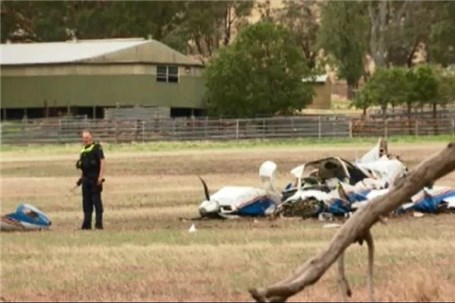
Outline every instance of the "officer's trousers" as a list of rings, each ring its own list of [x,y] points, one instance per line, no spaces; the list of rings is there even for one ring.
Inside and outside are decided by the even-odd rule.
[[[103,206],[101,196],[102,189],[102,185],[98,185],[96,179],[83,178],[82,185],[82,200],[84,216],[83,224],[82,225],[82,229],[91,229],[91,225],[92,219],[93,208],[95,208],[96,217],[95,218],[95,228],[102,229],[103,227]]]

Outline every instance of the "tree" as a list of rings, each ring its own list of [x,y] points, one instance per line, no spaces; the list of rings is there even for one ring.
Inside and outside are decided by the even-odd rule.
[[[362,98],[368,100],[368,105],[374,104],[380,106],[382,110],[384,119],[386,119],[386,113],[388,105],[396,106],[396,105],[408,102],[411,88],[407,69],[399,67],[387,69],[379,68],[373,75],[362,90]]]
[[[368,90],[368,88],[365,88],[357,93],[354,99],[351,104],[351,106],[353,106],[356,108],[361,109],[363,110],[362,117],[365,118],[367,113],[367,109],[374,104],[371,93]]]
[[[434,19],[437,5],[422,1],[391,1],[388,3],[389,10],[388,25],[385,34],[386,52],[387,50],[386,65],[405,66],[412,68],[414,56],[421,46],[428,44],[431,25]]]
[[[254,2],[250,1],[181,1],[106,1],[102,0],[88,1],[5,1],[1,2],[2,41],[11,40],[17,42],[44,41],[60,41],[73,38],[90,39],[140,37],[146,38],[150,36],[156,40],[161,41],[182,52],[200,56],[202,63],[212,57],[220,47],[228,45],[238,29],[246,24],[246,17],[250,15]]]
[[[63,40],[66,36],[65,29],[61,26],[65,15],[65,3],[61,2],[48,2],[20,1],[3,1],[1,4],[1,41],[3,43],[9,40],[13,42],[27,42],[53,40]],[[43,40],[40,31],[43,31],[46,36]]]
[[[68,14],[71,25],[77,32],[78,38],[85,39],[99,38],[140,37],[146,38],[150,35],[157,40],[163,40],[172,29],[175,16],[181,9],[175,2],[169,2],[153,1],[149,2],[135,1],[114,1],[110,2],[104,1],[85,1],[69,7],[71,10]]]
[[[438,102],[437,97],[438,97],[439,85],[438,80],[435,76],[432,70],[429,66],[425,65],[420,65],[409,71],[410,79],[411,90],[408,99],[410,103],[419,103],[422,107],[426,104],[431,104],[433,108],[433,119],[436,119],[437,106]]]
[[[394,1],[387,0],[378,2],[371,1],[367,3],[370,25],[370,49],[376,64],[381,67],[393,65],[398,66],[406,66],[411,67],[413,64],[413,58],[421,43],[428,43],[428,38],[431,24],[434,19],[435,5],[422,1]]]
[[[432,66],[432,70],[435,78],[437,79],[438,85],[438,90],[436,95],[434,99],[437,103],[439,105],[443,106],[449,103],[455,103],[455,66],[444,68],[440,66]]]
[[[455,3],[450,1],[420,1],[404,0],[398,1],[385,0],[381,1],[369,1],[365,2],[368,12],[370,28],[369,41],[369,50],[374,59],[376,66],[383,67],[392,65],[412,67],[414,55],[422,45],[426,46],[428,54],[426,59],[434,63],[449,64],[455,62],[455,54],[453,34],[455,27]]]
[[[206,95],[209,112],[214,115],[219,115],[241,117],[253,117],[259,115],[270,115],[277,112],[288,113],[304,108],[311,100],[313,93],[313,89],[301,82],[303,78],[310,76],[310,72],[302,54],[288,30],[271,22],[263,21],[249,26],[240,32],[233,44],[220,50],[219,55],[208,66],[205,73],[207,89]]]
[[[339,75],[347,80],[348,88],[347,96],[350,100],[353,96],[353,90],[358,87],[358,82],[364,71],[363,64],[363,58],[365,57],[367,49],[366,45],[367,25],[367,21],[363,13],[363,6],[361,2],[333,1],[327,3],[322,7],[321,16],[321,26],[319,34],[319,45],[328,53],[333,56],[338,67]]]
[[[434,63],[439,63],[445,66],[455,63],[455,41],[454,37],[455,29],[455,2],[451,1],[447,1],[443,2],[438,2],[438,18],[431,26],[429,49],[429,53],[430,61]]]
[[[176,15],[182,9],[177,2],[164,2],[158,1],[150,2],[128,1],[126,2],[97,0],[99,1],[65,1],[61,2],[49,1],[4,1],[1,6],[2,20],[2,43],[8,39],[16,42],[39,41],[62,41],[70,38],[87,39],[138,37],[146,37],[150,35],[157,40],[164,40],[174,28]]]
[[[272,9],[271,2],[270,0],[261,0],[263,1],[258,1],[255,3],[255,7],[258,12],[260,16],[260,20],[265,21],[273,22],[274,17],[273,19],[274,10]]]
[[[198,55],[203,63],[212,58],[212,57],[221,46],[226,46],[230,44],[233,34],[238,30],[237,25],[240,27],[246,24],[245,17],[250,15],[254,2],[250,1],[186,1],[181,5],[182,9],[176,21],[179,24],[174,34],[188,43],[186,44],[188,53]]]
[[[283,0],[284,7],[276,11],[273,19],[280,24],[288,28],[294,37],[298,46],[301,48],[309,66],[312,69],[316,67],[317,50],[317,34],[319,29],[318,16],[317,12],[320,10],[320,3],[314,0],[304,1],[302,2],[290,0]]]
[[[455,99],[455,73],[450,73],[448,69],[444,69],[439,67],[431,67],[427,65],[420,65],[410,69],[400,67],[396,67],[387,69],[379,68],[361,91],[353,104],[358,108],[366,108],[372,105],[377,105],[381,107],[385,118],[388,105],[396,106],[402,104],[406,105],[408,119],[411,120],[411,113],[413,105],[421,105],[430,104],[433,108],[433,119],[436,119],[437,106],[445,104]]]

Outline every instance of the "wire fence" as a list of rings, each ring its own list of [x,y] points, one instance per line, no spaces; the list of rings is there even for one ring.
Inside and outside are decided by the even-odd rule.
[[[421,136],[432,135],[455,135],[455,118],[425,119],[392,119],[388,120],[372,119],[365,120],[346,116],[320,116],[288,117],[260,118],[250,119],[228,119],[186,118],[141,120],[68,118],[26,119],[18,121],[5,121],[1,123],[1,137],[3,144],[58,143],[74,143],[80,141],[80,134],[83,129],[90,129],[95,135],[97,139],[103,142],[118,143],[161,141],[214,140],[268,139],[275,138],[338,138],[407,135]]]

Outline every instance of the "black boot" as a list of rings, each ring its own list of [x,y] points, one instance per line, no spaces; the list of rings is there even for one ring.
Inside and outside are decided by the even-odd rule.
[[[89,213],[84,213],[84,218],[83,223],[81,229],[86,230],[92,229],[91,228],[92,215]]]
[[[103,229],[103,220],[102,222],[103,213],[96,213],[96,217],[95,228],[98,229]]]

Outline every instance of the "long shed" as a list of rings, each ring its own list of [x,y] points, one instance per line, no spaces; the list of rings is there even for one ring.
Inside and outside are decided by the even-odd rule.
[[[203,100],[205,86],[202,74],[204,67],[202,63],[175,50],[156,40],[134,38],[126,39],[78,40],[59,42],[10,44],[0,44],[1,86],[1,98],[2,118],[21,118],[25,115],[31,118],[64,114],[68,112],[98,117],[103,115],[104,109],[115,107],[154,107],[175,116],[182,115],[196,115],[203,112],[205,106]]]

